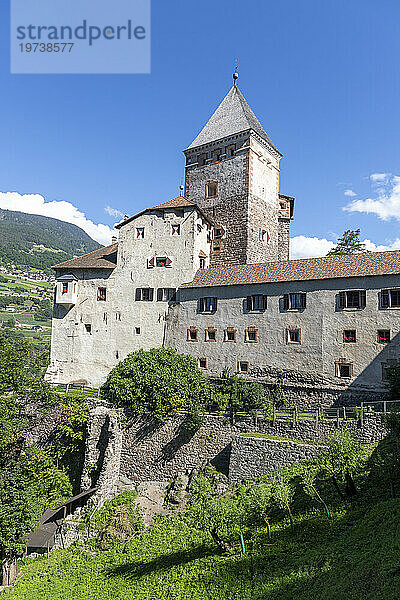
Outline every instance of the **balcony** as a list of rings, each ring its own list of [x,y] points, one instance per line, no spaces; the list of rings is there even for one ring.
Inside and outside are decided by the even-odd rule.
[[[56,282],[56,286],[55,303],[66,306],[72,306],[76,304],[77,300],[77,294],[78,282],[76,276],[72,275],[66,275],[58,278]]]

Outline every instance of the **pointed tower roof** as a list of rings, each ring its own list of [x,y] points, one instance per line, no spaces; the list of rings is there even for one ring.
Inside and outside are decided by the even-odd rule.
[[[256,132],[259,136],[270,144],[274,149],[278,151],[266,133],[237,86],[235,80],[235,83],[199,134],[197,136],[188,149],[194,148],[232,135],[250,129]]]

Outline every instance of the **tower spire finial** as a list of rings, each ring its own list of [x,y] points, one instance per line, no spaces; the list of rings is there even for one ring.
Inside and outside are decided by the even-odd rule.
[[[233,81],[235,88],[237,84],[238,83],[236,83],[239,76],[238,73],[238,60],[236,59],[235,58],[234,65]]]

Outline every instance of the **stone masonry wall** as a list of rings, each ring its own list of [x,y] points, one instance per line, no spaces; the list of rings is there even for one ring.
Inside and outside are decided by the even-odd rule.
[[[312,458],[321,450],[319,446],[307,444],[301,444],[290,441],[281,441],[262,438],[237,436],[233,439],[230,459],[229,472],[229,478],[231,482],[239,482],[245,480],[250,480],[275,471],[281,468],[306,459]]]

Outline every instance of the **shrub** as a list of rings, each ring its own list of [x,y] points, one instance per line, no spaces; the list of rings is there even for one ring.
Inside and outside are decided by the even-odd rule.
[[[172,350],[160,348],[147,351],[141,350],[131,354],[112,370],[106,382],[103,392],[104,397],[119,406],[129,407],[140,413],[151,412],[158,420],[163,421],[170,415],[178,410],[187,409],[198,410],[199,402],[202,407],[208,393],[208,380],[199,369],[195,359],[185,355],[180,355]]]

